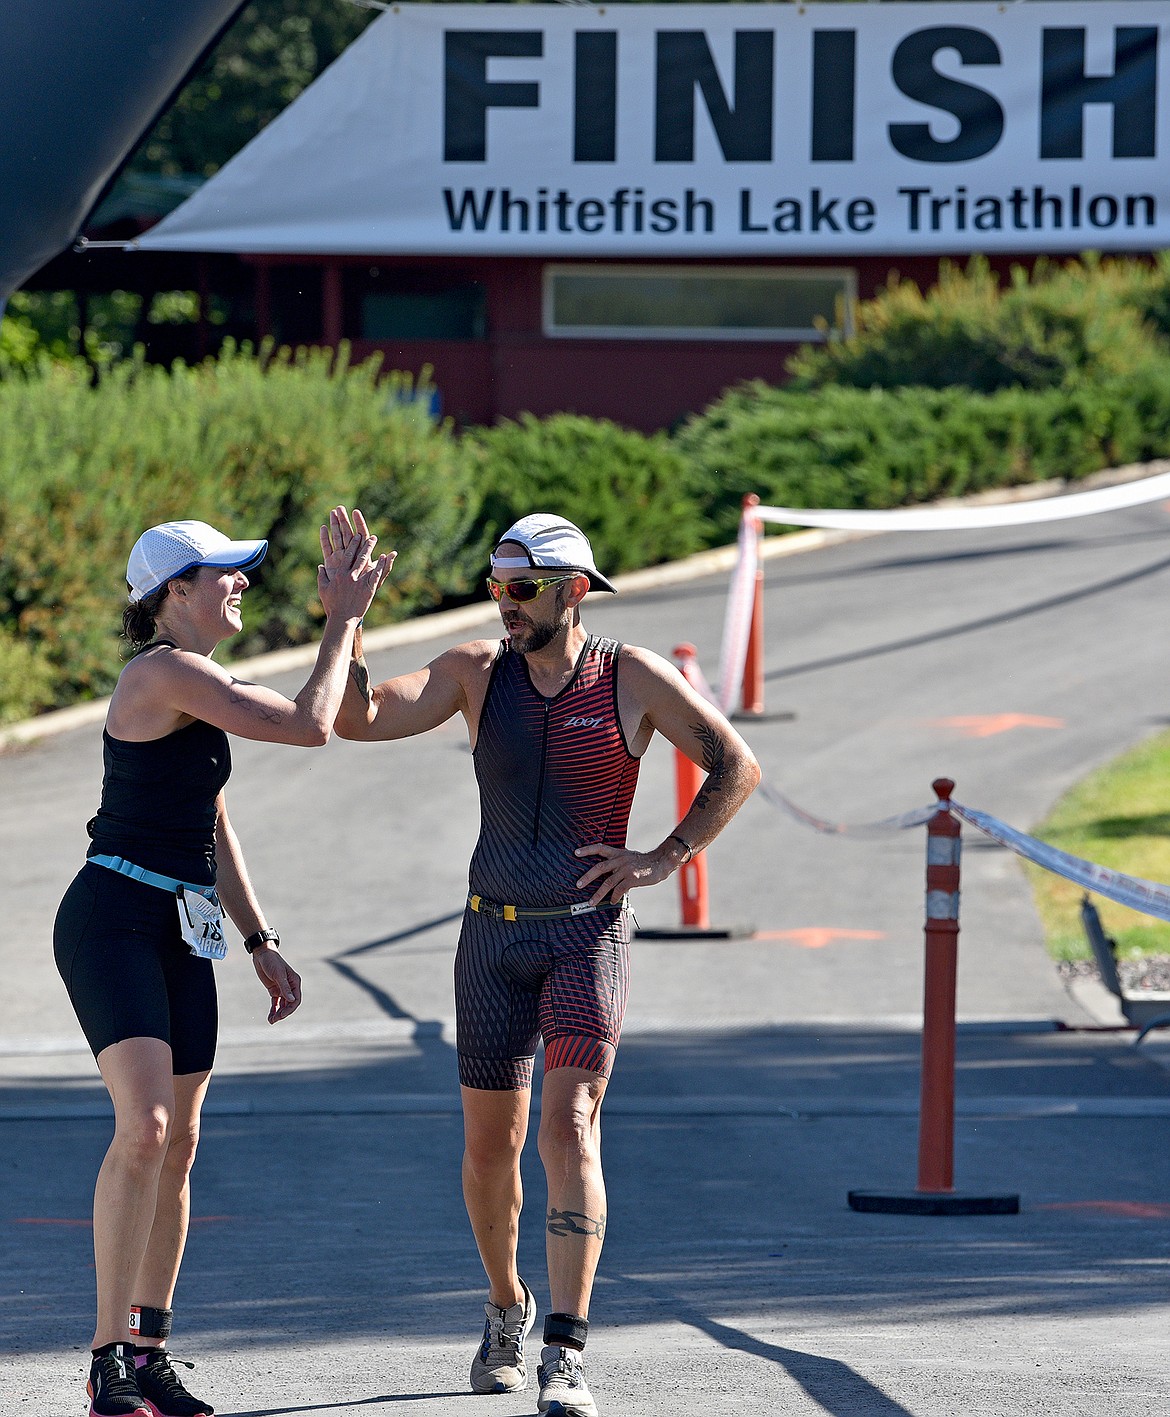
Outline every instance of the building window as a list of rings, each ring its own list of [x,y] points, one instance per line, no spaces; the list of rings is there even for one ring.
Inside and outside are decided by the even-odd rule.
[[[856,291],[856,272],[846,268],[818,268],[723,266],[612,266],[556,264],[544,267],[543,330],[549,337],[687,340],[759,340],[794,342],[823,340],[849,332]]]
[[[473,282],[440,289],[367,289],[361,294],[360,326],[363,339],[378,341],[445,340],[484,340],[486,332],[486,303],[483,287]]]

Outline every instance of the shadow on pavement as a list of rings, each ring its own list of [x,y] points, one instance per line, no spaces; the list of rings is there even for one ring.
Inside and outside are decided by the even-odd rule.
[[[1170,1151],[1164,1146],[1170,1075],[1117,1034],[962,1032],[958,1048],[957,1187],[1020,1191],[1021,1216],[956,1218],[858,1215],[845,1206],[848,1189],[913,1185],[917,1128],[918,1036],[896,1030],[804,1027],[712,1033],[634,1033],[624,1041],[607,1103],[608,1232],[594,1308],[598,1348],[633,1330],[702,1335],[710,1346],[774,1363],[831,1414],[907,1412],[843,1362],[816,1353],[840,1325],[914,1325],[926,1314],[956,1322],[1006,1316],[1133,1312],[1165,1303],[1163,1275],[1170,1249]],[[250,1067],[245,1046],[228,1050],[212,1088],[195,1177],[192,1233],[176,1306],[177,1343],[283,1345],[331,1339],[464,1344],[482,1322],[483,1279],[458,1187],[462,1135],[452,1045],[434,1033],[321,1057],[289,1039],[290,1067]],[[88,1216],[95,1173],[111,1133],[108,1117],[76,1115],[101,1099],[79,1058],[78,1079],[32,1078],[0,1086],[0,1350],[22,1354],[74,1346],[88,1336],[93,1299]],[[524,1158],[528,1207],[521,1245],[522,1270],[544,1294],[543,1179],[531,1134]]]
[[[1010,610],[987,615],[920,634],[908,636],[863,648],[765,672],[764,679],[769,682],[867,660],[1011,623],[1048,611],[1100,595],[1159,574],[1170,567],[1170,557],[1161,559],[1118,576],[1097,581],[1072,591],[1023,604]]]

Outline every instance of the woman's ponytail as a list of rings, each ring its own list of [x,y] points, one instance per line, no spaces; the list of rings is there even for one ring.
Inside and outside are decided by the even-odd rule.
[[[156,635],[158,615],[169,594],[169,581],[139,600],[128,604],[123,613],[123,635],[130,644],[133,654],[137,654],[152,643]],[[182,572],[169,580],[193,581],[197,575],[200,568],[196,566]]]

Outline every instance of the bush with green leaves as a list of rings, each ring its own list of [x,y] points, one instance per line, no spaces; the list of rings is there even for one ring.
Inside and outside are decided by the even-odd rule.
[[[1111,263],[1119,299],[1160,339],[1163,352],[1170,347],[1170,251],[1161,251],[1150,261],[1119,261]]]
[[[716,543],[734,536],[744,492],[756,492],[766,505],[800,507],[887,508],[1052,478],[1079,478],[1108,466],[1170,455],[1170,365],[1149,366],[1129,380],[1038,391],[1007,389],[985,396],[963,389],[894,388],[868,390],[826,387],[807,394],[754,382],[732,390],[680,430],[675,443],[697,476],[701,509]]]
[[[207,521],[236,536],[268,538],[271,550],[245,603],[245,631],[228,648],[231,657],[309,640],[321,626],[316,588],[320,524],[333,504],[363,507],[386,547],[401,550],[395,570],[370,612],[370,624],[401,619],[468,591],[485,550],[475,531],[479,501],[467,465],[448,429],[435,426],[407,376],[379,378],[376,363],[354,368],[323,351],[255,355],[229,349],[216,361],[169,371],[129,361],[105,371],[95,387],[85,366],[57,364],[39,376],[0,383],[0,629],[54,667],[59,705],[109,690],[119,669],[118,641],[127,554],[142,529],[162,521],[189,518]]]
[[[666,435],[645,436],[607,421],[566,414],[540,420],[526,413],[517,421],[504,421],[492,428],[471,430],[462,443],[482,498],[481,523],[491,543],[519,516],[538,510],[562,514],[583,528],[590,538],[599,567],[609,575],[692,553],[707,543],[707,529],[700,516],[687,462]]]
[[[857,306],[852,335],[838,341],[806,346],[789,361],[793,389],[806,390],[845,385],[859,388],[962,387],[986,394],[1012,387],[1038,390],[1130,377],[1152,362],[1166,359],[1170,348],[1159,332],[1170,333],[1165,320],[1170,314],[1170,266],[1163,263],[1160,282],[1147,264],[1090,257],[1062,264],[1040,260],[1031,272],[1017,265],[1003,288],[985,258],[977,255],[963,268],[944,260],[937,285],[923,292],[915,283],[894,278],[880,295]]]
[[[55,706],[57,673],[46,652],[27,639],[18,636],[0,625],[0,723],[15,721]]]

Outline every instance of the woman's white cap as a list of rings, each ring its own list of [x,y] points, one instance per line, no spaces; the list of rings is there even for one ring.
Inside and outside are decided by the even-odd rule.
[[[204,522],[188,520],[165,523],[147,530],[137,541],[130,554],[127,569],[130,602],[136,602],[155,591],[169,580],[196,566],[246,570],[258,564],[268,551],[268,540],[234,541]]]
[[[526,567],[579,570],[587,575],[592,589],[616,593],[616,588],[597,570],[589,540],[579,528],[562,517],[553,514],[535,513],[520,519],[501,536],[492,555],[492,568],[521,569]],[[501,557],[497,554],[500,545],[506,543],[518,545],[527,553],[524,557]]]

